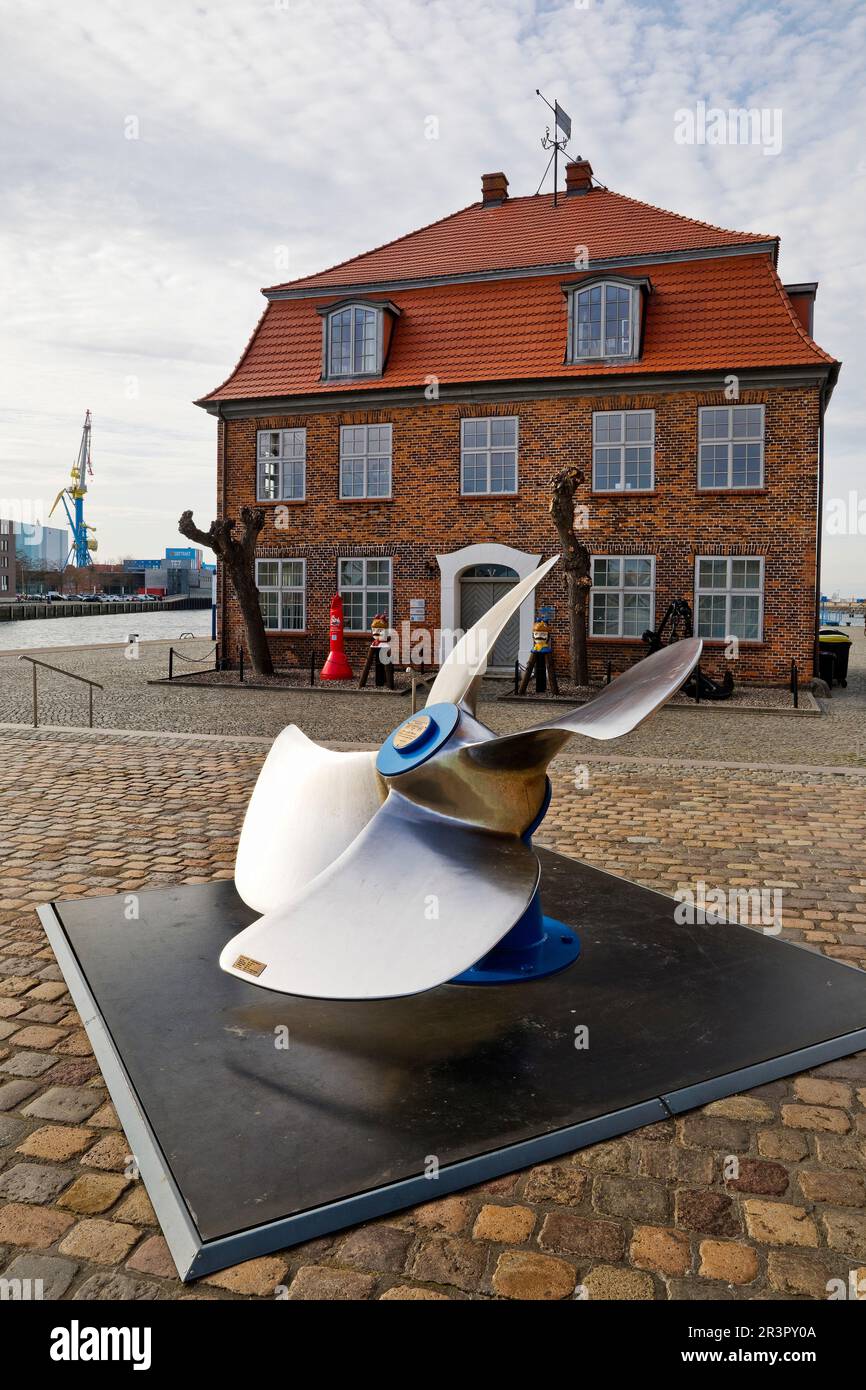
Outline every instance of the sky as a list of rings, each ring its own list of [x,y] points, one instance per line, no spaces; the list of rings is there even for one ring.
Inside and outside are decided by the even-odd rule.
[[[827,496],[833,506],[825,538],[823,589],[866,595],[866,488],[863,484],[866,222],[866,7],[861,3],[638,3],[634,0],[165,0],[77,0],[73,6],[0,0],[0,40],[3,50],[0,246],[0,514],[44,521],[76,455],[85,408],[93,410],[93,475],[87,505],[102,559],[152,556],[177,543],[176,519],[187,506],[206,527],[214,514],[216,422],[191,402],[226,378],[265,307],[259,287],[309,274],[478,200],[482,172],[504,169],[513,195],[535,193],[548,159],[539,145],[549,114],[534,89],[560,101],[574,121],[569,153],[589,158],[600,181],[619,192],[724,226],[782,236],[780,273],[785,283],[819,280],[815,338],[844,363],[827,419]],[[681,143],[681,114],[707,108],[757,107],[765,112],[765,139],[755,144]]]

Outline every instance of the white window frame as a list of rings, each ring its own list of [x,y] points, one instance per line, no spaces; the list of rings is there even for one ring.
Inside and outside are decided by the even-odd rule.
[[[393,478],[393,424],[383,422],[374,424],[344,425],[340,427],[339,496],[342,500],[358,501],[370,498],[381,501],[392,498]],[[387,430],[388,434],[388,491],[381,493],[369,493],[369,458],[381,458],[387,456],[380,450],[370,450],[370,429]],[[354,460],[363,459],[364,491],[360,494],[348,493],[344,491],[344,462],[350,458]],[[345,444],[348,430],[354,431],[359,429],[365,430],[365,447],[362,453],[346,453]]]
[[[591,568],[590,573],[592,582],[589,598],[589,636],[610,640],[639,640],[642,634],[623,634],[624,595],[633,593],[642,595],[649,594],[650,602],[650,613],[646,630],[654,628],[655,619],[656,579],[656,557],[652,555],[624,555],[608,553],[591,555]],[[598,633],[594,631],[594,613],[593,596],[595,592],[619,595],[618,633]],[[649,561],[651,581],[649,586],[638,587],[624,585],[624,565],[638,560]],[[595,564],[601,560],[617,560],[620,564],[620,583],[616,585],[595,585]]]
[[[613,277],[573,286],[569,291],[569,361],[574,364],[589,361],[626,360],[636,357],[638,348],[640,328],[639,318],[641,286]],[[607,351],[607,288],[627,291],[629,295],[629,326],[628,343],[626,347],[611,351]],[[585,296],[591,296],[593,291],[600,291],[601,314],[599,325],[598,351],[580,351],[580,301]]]
[[[698,489],[702,491],[747,491],[764,487],[765,469],[765,407],[762,403],[749,405],[713,406],[698,407],[698,440],[697,479]],[[760,475],[759,482],[733,483],[733,447],[738,444],[748,445],[756,443],[760,445]],[[723,484],[702,482],[702,449],[704,445],[727,448],[727,481]],[[750,435],[735,437],[733,433],[735,410],[760,410],[760,436]],[[727,409],[728,417],[727,435],[723,437],[703,438],[703,422],[705,413]]]
[[[375,616],[375,612],[368,613],[367,595],[371,592],[381,593],[385,591],[381,584],[372,584],[368,582],[368,566],[372,563],[388,565],[387,593],[388,597],[387,608],[389,622],[393,627],[393,559],[388,556],[340,556],[337,562],[337,591],[345,602],[346,593],[354,594],[363,593],[363,606],[365,618]],[[343,583],[343,565],[348,563],[363,564],[362,585],[347,585]],[[352,628],[348,626],[348,617],[343,628],[346,633],[366,633],[370,631],[370,627]]]
[[[307,566],[306,559],[302,557],[281,557],[257,557],[255,563],[256,586],[260,593],[274,593],[278,594],[279,612],[279,622],[277,627],[266,626],[267,634],[284,633],[300,633],[306,631],[307,617]],[[302,627],[283,627],[283,594],[301,594],[302,608]],[[283,584],[283,565],[288,563],[302,565],[302,586]],[[264,585],[259,583],[260,567],[265,564],[278,564],[278,585]]]
[[[763,626],[765,591],[765,557],[755,555],[741,555],[725,556],[703,554],[695,556],[694,577],[694,634],[699,637],[700,609],[699,599],[703,596],[724,596],[726,601],[725,608],[725,622],[726,632],[724,638],[708,637],[704,640],[726,642],[736,635],[737,641],[747,644],[763,643]],[[759,602],[758,636],[746,638],[732,633],[731,602],[733,597],[746,595],[753,596],[757,594]],[[758,588],[732,588],[732,563],[738,561],[758,561],[760,568]],[[725,589],[702,587],[700,583],[700,566],[702,561],[725,561],[727,566]]]
[[[324,318],[324,379],[348,379],[380,376],[382,372],[384,329],[384,312],[381,307],[360,301],[343,303],[327,313]],[[355,317],[357,313],[372,314],[374,318],[375,355],[372,366],[359,366],[356,362]],[[347,368],[335,367],[332,360],[333,329],[335,320],[346,313],[350,315],[350,338],[349,364]]]
[[[655,488],[655,450],[656,414],[654,409],[646,410],[637,409],[633,410],[605,411],[593,412],[592,436],[592,491],[612,494],[625,493],[643,493],[652,492]],[[650,448],[650,482],[647,487],[625,487],[625,451],[629,448]],[[620,481],[614,488],[598,486],[596,479],[596,453],[596,449],[620,449],[619,473]],[[646,441],[637,440],[629,441],[626,437],[626,421],[628,416],[649,415],[651,419],[651,438],[648,446]],[[617,416],[622,417],[622,439],[618,442],[597,439],[599,421]]]
[[[5,592],[9,592],[9,575],[5,573],[0,576],[0,591]]]
[[[519,416],[491,416],[462,418],[460,422],[460,495],[470,498],[492,496],[515,496],[519,490],[519,461],[520,433]],[[514,487],[506,489],[491,489],[491,458],[494,453],[506,453],[514,455]],[[487,486],[483,491],[467,491],[465,487],[465,468],[470,454],[473,458],[484,456]],[[514,444],[492,445],[492,423],[505,420],[514,423]],[[486,443],[482,445],[467,445],[465,441],[466,426],[471,425],[486,425]]]
[[[307,431],[303,428],[271,430],[263,429],[257,431],[256,442],[256,499],[263,502],[300,501],[306,500],[306,465]],[[300,493],[286,492],[284,463],[295,464],[300,457],[302,489]],[[264,486],[265,464],[276,463],[278,467],[278,484],[276,493],[273,497],[266,494]],[[275,455],[262,453],[265,436],[279,435],[279,454]],[[286,436],[293,436],[293,443],[300,439],[302,450],[300,455],[286,452]]]

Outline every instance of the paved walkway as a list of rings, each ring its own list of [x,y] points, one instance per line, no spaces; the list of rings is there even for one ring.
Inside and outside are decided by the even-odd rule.
[[[829,1279],[866,1278],[866,1053],[814,1070],[453,1197],[222,1272],[190,1289],[178,1283],[141,1182],[130,1175],[128,1150],[88,1044],[33,910],[38,901],[230,876],[241,815],[266,747],[264,742],[103,733],[79,734],[6,729],[0,743],[4,857],[0,902],[0,1265],[4,1278],[41,1278],[46,1296],[82,1299],[283,1297],[292,1299],[571,1298],[580,1287],[590,1299],[824,1298]],[[556,796],[541,839],[555,847],[666,891],[701,878],[714,887],[784,883],[784,934],[852,964],[866,964],[866,875],[862,860],[866,813],[864,774],[624,761],[585,761],[574,745],[556,766]],[[787,750],[768,740],[762,751],[778,762]],[[738,1179],[724,1176],[731,1156],[738,1157]]]
[[[361,691],[351,695],[326,691],[283,692],[166,687],[147,682],[167,675],[168,643],[142,643],[134,660],[127,659],[124,647],[59,649],[45,659],[105,685],[94,697],[94,722],[100,727],[274,737],[287,723],[296,722],[312,737],[325,741],[382,741],[409,710],[408,698]],[[862,629],[853,629],[852,678],[848,690],[836,689],[823,717],[747,711],[723,705],[668,709],[624,739],[605,746],[603,751],[622,750],[629,755],[734,761],[866,765],[866,640]],[[87,698],[85,687],[49,672],[39,673],[39,717],[42,724],[68,726],[86,724]],[[5,721],[26,723],[31,720],[30,669],[13,654],[0,654],[0,715]],[[564,705],[531,703],[523,705],[486,700],[481,705],[481,717],[499,733],[516,730],[563,712]],[[188,656],[203,656],[212,650],[212,643],[198,639],[174,644]],[[573,741],[572,752],[599,753],[599,745],[587,739]]]

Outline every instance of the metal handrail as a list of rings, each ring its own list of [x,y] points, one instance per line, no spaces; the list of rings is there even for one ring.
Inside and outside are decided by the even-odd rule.
[[[40,660],[26,655],[19,655],[18,659],[31,662],[33,679],[32,684],[33,706],[33,727],[38,729],[38,706],[37,667],[42,667],[76,680],[89,686],[89,727],[93,728],[93,688],[105,689],[102,684]]]

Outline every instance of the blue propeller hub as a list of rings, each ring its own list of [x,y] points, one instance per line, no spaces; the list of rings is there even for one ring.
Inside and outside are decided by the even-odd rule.
[[[571,928],[543,914],[537,888],[528,908],[505,936],[484,958],[455,978],[451,983],[473,985],[499,985],[541,978],[564,969],[579,956],[580,942]],[[380,748],[376,761],[377,770],[385,777],[393,778],[428,761],[445,745],[459,722],[460,714],[457,706],[448,702],[429,706],[404,720],[389,736]],[[548,779],[544,801],[534,821],[521,837],[528,843],[547,812],[551,797],[551,787]]]
[[[438,703],[426,707],[404,720],[388,737],[382,745],[376,758],[376,768],[381,775],[390,778],[417,767],[427,761],[439,751],[451,736],[459,721],[459,708],[452,703]]]

